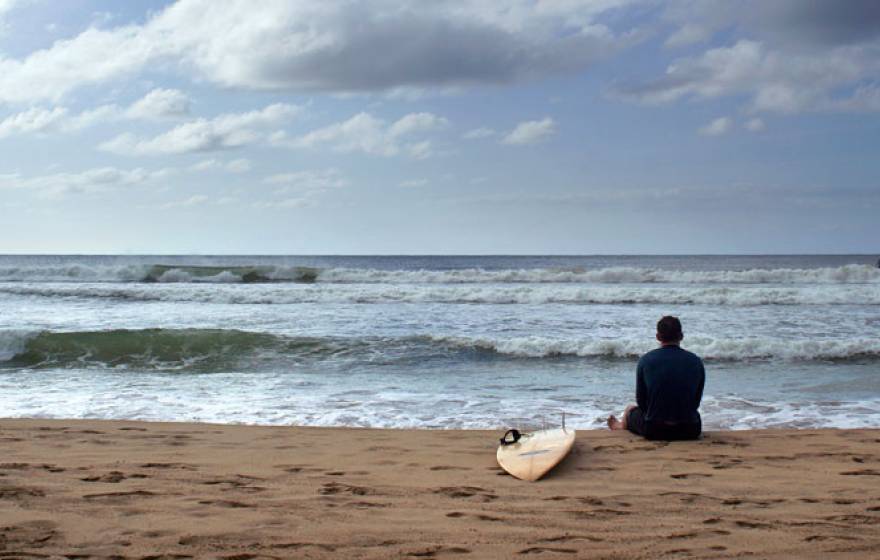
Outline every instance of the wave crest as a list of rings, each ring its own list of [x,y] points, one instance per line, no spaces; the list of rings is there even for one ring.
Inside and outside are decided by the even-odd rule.
[[[455,270],[393,270],[262,265],[246,266],[227,266],[169,265],[163,264],[90,266],[79,264],[68,265],[0,267],[0,282],[95,282],[200,283],[276,283],[387,284],[539,284],[549,283],[598,284],[880,284],[880,269],[871,266],[854,264],[837,267],[806,269],[771,269],[688,271],[632,267],[614,267],[591,270],[550,268],[489,270],[478,268]]]
[[[191,302],[226,304],[274,304],[331,303],[380,304],[391,303],[494,304],[647,304],[741,306],[790,305],[880,305],[880,285],[798,286],[697,286],[517,285],[492,286],[480,285],[321,285],[293,287],[289,286],[215,286],[208,290],[198,284],[191,287],[96,285],[8,285],[0,285],[0,294],[42,297],[115,299],[137,301]]]
[[[389,363],[399,358],[407,361],[451,353],[462,359],[470,353],[489,353],[510,359],[572,357],[608,359],[634,359],[655,347],[651,340],[643,339],[558,339],[544,337],[467,337],[443,335],[418,335],[392,338],[384,337],[362,338],[284,336],[267,333],[217,329],[155,329],[64,332],[44,332],[0,331],[0,361],[7,367],[41,368],[96,367],[153,370],[181,370],[203,372],[254,370],[264,366],[275,368],[294,366],[308,361],[337,359]],[[801,361],[869,359],[880,358],[880,339],[856,338],[834,340],[688,337],[687,348],[707,360],[797,360]]]

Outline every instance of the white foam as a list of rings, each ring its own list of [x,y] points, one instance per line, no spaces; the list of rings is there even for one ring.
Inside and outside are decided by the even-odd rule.
[[[37,335],[40,331],[20,329],[4,329],[0,331],[0,362],[9,360],[24,350],[28,340]]]
[[[369,283],[609,283],[665,283],[784,284],[847,284],[880,283],[880,269],[864,265],[846,265],[834,268],[798,269],[755,269],[735,271],[687,271],[630,267],[615,267],[592,270],[534,269],[487,270],[483,269],[393,271],[370,269],[328,269],[321,272],[318,278],[320,282]]]
[[[0,285],[0,294],[49,297],[110,298],[143,301],[191,302],[237,304],[354,303],[375,304],[400,302],[421,303],[476,304],[646,304],[745,306],[774,305],[880,305],[880,285],[770,286],[627,286],[546,284],[536,285],[457,285],[449,286],[427,285],[296,285],[279,284],[215,286],[209,290],[196,284],[168,286],[149,284],[125,285],[45,283],[24,285],[8,283]]]
[[[871,427],[880,427],[880,399],[864,399],[853,401],[779,402],[753,400],[728,396],[705,396],[701,407],[705,429],[745,430],[767,428],[801,428],[808,429],[830,428],[847,429]]]
[[[754,338],[723,339],[701,336],[688,337],[686,348],[705,359],[732,360],[778,359],[785,360],[842,360],[865,356],[880,357],[880,340],[873,338],[830,339],[776,339]],[[513,356],[533,358],[560,356],[635,358],[656,347],[654,343],[643,338],[635,339],[559,339],[537,336],[504,338],[431,336],[430,339],[436,342],[464,348],[476,348]]]
[[[457,270],[395,270],[336,268],[311,270],[293,266],[263,266],[251,267],[267,279],[275,281],[316,281],[322,283],[393,284],[512,284],[551,283],[602,284],[653,284],[657,283],[702,284],[880,284],[880,269],[866,265],[851,264],[839,267],[799,269],[794,268],[703,271],[689,271],[632,267],[614,267],[591,270],[550,268],[489,270],[477,268]],[[62,265],[0,267],[0,282],[134,282],[146,280],[155,267],[151,265],[113,265],[91,266],[79,264]],[[164,267],[156,280],[164,282],[211,282],[224,283],[245,281],[242,276],[250,267],[206,267],[181,265],[174,267]],[[220,271],[213,274],[204,274],[207,269]]]

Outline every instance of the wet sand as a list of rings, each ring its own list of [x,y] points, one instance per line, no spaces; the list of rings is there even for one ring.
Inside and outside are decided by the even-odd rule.
[[[498,468],[493,455],[499,431],[431,431],[231,426],[200,424],[49,420],[0,420],[0,558],[235,558],[656,558],[661,557],[878,558],[880,548],[880,430],[770,430],[708,433],[700,442],[652,443],[621,432],[580,431],[572,454],[543,480],[531,484],[513,479]]]

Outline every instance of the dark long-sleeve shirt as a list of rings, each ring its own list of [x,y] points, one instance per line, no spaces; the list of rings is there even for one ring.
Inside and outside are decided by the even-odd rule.
[[[651,351],[642,356],[637,367],[636,401],[646,421],[652,422],[697,423],[701,421],[698,410],[701,400],[705,383],[705,369],[702,361],[698,356],[675,345],[669,345]]]

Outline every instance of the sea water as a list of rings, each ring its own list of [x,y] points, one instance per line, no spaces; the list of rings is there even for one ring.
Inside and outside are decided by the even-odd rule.
[[[654,324],[664,314],[680,316],[685,329],[684,347],[704,357],[708,377],[701,411],[707,429],[742,429],[764,427],[880,427],[880,273],[874,256],[828,256],[343,257],[165,256],[0,256],[0,417],[102,418],[237,423],[415,428],[493,428],[557,424],[564,410],[570,425],[593,429],[634,399],[635,365],[639,355],[655,347]]]

